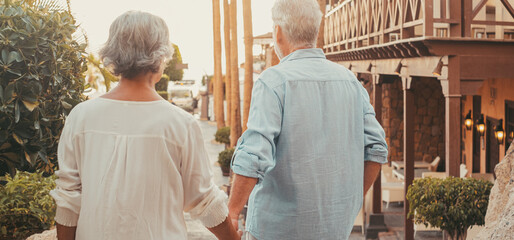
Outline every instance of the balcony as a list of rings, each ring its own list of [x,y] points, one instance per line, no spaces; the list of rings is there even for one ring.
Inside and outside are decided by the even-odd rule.
[[[470,43],[503,44],[514,44],[514,0],[466,0],[462,1],[446,0],[330,0],[325,18],[324,37],[324,50],[329,58],[333,60],[354,60],[445,55],[445,54],[431,52],[431,48],[425,43],[429,41],[437,41],[441,42],[457,41]]]

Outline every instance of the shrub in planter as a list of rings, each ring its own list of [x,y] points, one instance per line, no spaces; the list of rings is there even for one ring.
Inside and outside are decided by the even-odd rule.
[[[73,40],[72,34],[77,30],[73,16],[66,11],[56,10],[51,0],[46,2],[51,6],[37,5],[41,1],[17,0],[0,0],[0,176],[8,172],[13,175],[16,169],[30,171],[41,169],[51,174],[57,163],[56,155],[57,149],[57,144],[64,122],[64,118],[74,106],[84,99],[82,94],[85,86],[83,73],[86,71],[85,44],[80,44]]]
[[[225,127],[218,129],[215,134],[215,139],[217,142],[225,144],[226,148],[227,148],[230,143],[230,127]]]
[[[416,179],[409,188],[406,198],[409,201],[410,207],[408,216],[413,218],[416,223],[421,223],[442,229],[447,232],[452,239],[465,239],[467,230],[470,226],[477,225],[483,225],[488,204],[489,195],[493,184],[487,181],[468,178],[463,178],[449,177],[444,179],[428,178]]]
[[[24,239],[32,234],[41,232],[48,229],[54,225],[55,208],[54,201],[48,192],[55,187],[55,176],[46,177],[40,172],[36,173],[18,172],[13,178],[9,175],[5,176],[6,185],[0,185],[0,239]]]
[[[227,149],[219,153],[218,160],[218,162],[222,170],[224,176],[229,176],[230,170],[230,166],[232,157],[234,153],[234,148],[229,148],[231,149]]]

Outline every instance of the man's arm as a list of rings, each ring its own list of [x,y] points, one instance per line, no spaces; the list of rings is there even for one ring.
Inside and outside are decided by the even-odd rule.
[[[237,240],[241,238],[241,237],[236,231],[232,225],[229,217],[227,217],[224,222],[214,227],[207,229],[210,231],[219,239],[232,239]]]
[[[236,230],[238,229],[238,217],[247,202],[252,191],[259,179],[244,176],[236,174],[234,174],[234,179],[232,187],[228,205],[229,209],[229,217]]]
[[[364,196],[373,184],[377,177],[381,169],[381,164],[376,162],[370,161],[365,161],[364,168]]]
[[[62,240],[75,240],[76,228],[76,226],[72,227],[69,227],[61,225],[58,223],[56,223],[57,235],[57,239]]]

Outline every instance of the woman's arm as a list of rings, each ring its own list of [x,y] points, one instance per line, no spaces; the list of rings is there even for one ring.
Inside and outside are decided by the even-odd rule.
[[[60,240],[75,240],[76,226],[72,227],[69,227],[61,225],[58,223],[56,223],[57,229],[57,239]]]

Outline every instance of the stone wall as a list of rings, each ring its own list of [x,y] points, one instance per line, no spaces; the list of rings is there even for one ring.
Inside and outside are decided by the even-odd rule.
[[[426,78],[413,79],[412,88],[414,93],[415,105],[414,130],[415,161],[425,161],[429,162],[439,155],[444,162],[445,147],[444,145],[445,109],[445,100],[439,83],[436,79]],[[383,107],[382,112],[383,126],[386,133],[386,139],[389,146],[389,161],[403,161],[403,92],[400,80],[396,80],[391,83],[383,83]]]
[[[414,128],[415,152],[415,161],[424,161],[428,162],[432,161],[435,157],[440,156],[443,163],[445,152],[444,138],[445,118],[445,101],[439,81],[433,78],[414,78],[412,85],[412,91],[414,92],[415,106]],[[399,79],[391,82],[382,84],[382,125],[386,134],[386,138],[389,148],[389,161],[403,161],[403,93],[401,81]],[[370,95],[372,105],[373,101],[372,95],[373,87],[370,75],[362,74],[359,78]],[[439,166],[444,167],[442,163]]]

